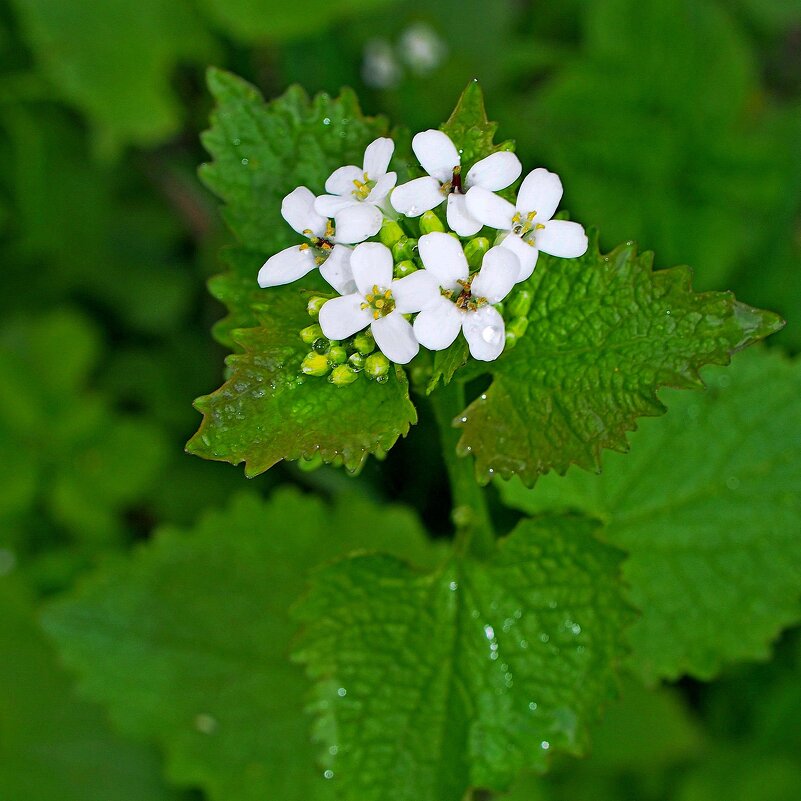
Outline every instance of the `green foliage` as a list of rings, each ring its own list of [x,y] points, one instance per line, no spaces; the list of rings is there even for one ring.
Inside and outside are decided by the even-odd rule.
[[[317,734],[324,743],[323,761],[342,800],[395,798],[422,801],[459,801],[469,786],[505,790],[522,767],[543,768],[551,750],[580,753],[586,741],[586,727],[615,688],[612,667],[621,655],[622,627],[630,617],[615,580],[620,554],[593,539],[593,524],[578,517],[552,518],[522,522],[487,563],[456,557],[431,574],[421,574],[396,559],[385,556],[361,556],[321,570],[298,614],[307,625],[297,654],[316,683]]]
[[[515,347],[489,366],[494,380],[488,391],[467,408],[458,423],[464,429],[459,445],[460,453],[475,455],[477,477],[486,483],[494,473],[506,478],[516,474],[529,486],[551,469],[563,474],[572,462],[589,469],[599,466],[602,448],[627,449],[626,432],[633,429],[638,416],[660,414],[665,410],[655,392],[661,386],[698,387],[698,369],[706,363],[726,364],[731,353],[780,328],[783,323],[774,315],[737,303],[729,293],[693,293],[690,272],[687,268],[652,271],[653,253],[638,254],[632,242],[602,256],[594,240],[584,257],[568,260],[541,255],[535,272],[524,285],[533,295],[527,333]]]
[[[801,421],[797,400],[801,384],[800,364],[763,352],[738,355],[733,369],[710,369],[703,374],[708,386],[705,394],[663,393],[669,412],[663,421],[646,420],[632,437],[630,455],[607,454],[603,474],[591,475],[572,468],[566,478],[546,477],[532,493],[516,481],[500,487],[506,501],[530,513],[560,507],[581,509],[606,521],[605,539],[630,553],[623,569],[632,602],[643,613],[629,633],[633,651],[630,666],[648,680],[687,673],[709,679],[726,663],[740,659],[765,658],[778,631],[800,619],[801,545],[798,535],[801,524]]]
[[[32,605],[20,585],[8,578],[0,578],[0,717],[3,735],[0,739],[0,783],[5,801],[107,801],[112,798],[122,801],[167,801],[177,796],[162,784],[159,760],[150,749],[118,739],[110,731],[102,709],[74,698],[70,679],[59,665],[53,649],[38,629]]]
[[[266,788],[286,801],[330,798],[330,786],[313,767],[313,752],[303,711],[305,686],[300,669],[289,664],[288,655],[293,630],[288,611],[303,589],[308,569],[350,549],[378,549],[427,565],[437,558],[437,550],[428,545],[414,516],[404,509],[373,505],[351,495],[332,507],[287,490],[266,504],[252,495],[240,495],[226,509],[206,515],[193,532],[165,529],[131,558],[106,567],[83,586],[77,595],[50,608],[45,619],[47,630],[56,638],[68,663],[81,673],[83,690],[108,705],[115,721],[124,731],[156,740],[166,752],[170,777],[179,783],[203,786],[213,801],[261,801]]]

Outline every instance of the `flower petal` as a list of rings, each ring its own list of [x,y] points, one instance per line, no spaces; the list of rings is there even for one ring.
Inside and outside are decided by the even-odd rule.
[[[523,181],[519,189],[516,206],[519,211],[524,214],[533,211],[537,212],[536,221],[543,223],[551,219],[559,204],[563,193],[562,183],[558,175],[543,168],[537,168],[528,174]]]
[[[355,293],[327,300],[320,309],[318,320],[324,334],[328,339],[339,340],[344,339],[363,329],[373,321],[371,310],[361,308],[365,301],[360,294]]]
[[[579,223],[563,220],[549,220],[545,225],[544,229],[539,230],[535,236],[536,246],[542,251],[554,256],[565,258],[574,258],[582,255],[586,252],[588,245],[588,239],[583,228]]]
[[[368,242],[358,245],[351,254],[350,264],[355,282],[358,290],[363,296],[371,292],[374,286],[378,286],[382,291],[391,287],[394,263],[391,251],[384,244],[377,242]]]
[[[442,296],[438,303],[421,311],[417,316],[414,322],[414,332],[420,344],[431,350],[442,350],[450,346],[458,336],[462,323],[463,313],[458,310],[456,305]]]
[[[377,204],[384,200],[396,184],[397,176],[396,172],[389,172],[379,178],[365,201],[369,203]]]
[[[470,352],[473,358],[482,361],[491,361],[497,359],[503,350],[505,343],[505,327],[503,318],[493,306],[487,304],[473,312],[466,312],[463,317],[462,328],[468,343]]]
[[[478,186],[473,186],[466,193],[467,208],[469,213],[483,224],[501,230],[510,230],[512,225],[512,218],[516,212],[515,207],[509,202],[488,190]]]
[[[447,198],[447,220],[450,228],[460,236],[465,237],[470,237],[477,233],[482,227],[482,223],[470,215],[467,209],[465,195],[454,193],[450,193]]]
[[[325,261],[320,267],[320,273],[327,282],[342,295],[355,293],[357,289],[350,263],[352,249],[344,245],[336,244]]]
[[[412,148],[420,163],[427,173],[443,183],[452,179],[454,167],[460,165],[460,158],[455,146],[448,136],[439,130],[430,129],[415,135],[412,141]]]
[[[434,208],[446,199],[441,190],[441,183],[432,177],[426,176],[408,182],[396,187],[390,197],[390,202],[396,211],[409,217],[416,217]]]
[[[471,288],[473,296],[486,298],[491,304],[497,303],[507,296],[518,279],[520,268],[520,263],[516,255],[509,249],[498,246],[489,249],[483,259],[481,269],[473,281]]]
[[[418,312],[422,309],[437,303],[442,296],[438,282],[434,276],[426,270],[419,270],[403,278],[392,282],[391,287],[397,310],[403,314]]]
[[[458,281],[464,281],[468,277],[469,267],[460,241],[449,234],[441,232],[433,232],[422,236],[418,239],[418,248],[420,257],[425,267],[437,280],[440,286],[453,291],[459,287]]]
[[[490,155],[474,164],[468,172],[465,180],[468,187],[478,186],[491,191],[497,191],[505,188],[512,184],[520,175],[522,171],[522,165],[519,159],[515,154],[508,151],[500,151]]]
[[[338,195],[321,195],[314,201],[314,211],[325,219],[332,218],[344,209],[359,202],[349,195],[342,196]]]
[[[371,328],[377,346],[389,360],[398,364],[406,364],[416,356],[419,350],[419,344],[416,338],[411,324],[397,310],[388,315],[372,321]]]
[[[307,245],[289,247],[270,257],[261,268],[258,274],[258,284],[263,288],[291,283],[309,273],[316,265],[314,251]]]
[[[355,203],[344,208],[335,215],[335,241],[344,244],[353,244],[361,242],[378,233],[383,221],[383,214],[376,206],[366,203]]]
[[[315,210],[315,195],[306,187],[301,185],[284,197],[281,208],[281,213],[286,222],[297,232],[304,235],[306,231],[311,231],[313,235],[319,237],[325,232],[327,219]]]
[[[364,172],[359,167],[352,165],[348,165],[339,168],[331,174],[325,184],[326,193],[338,195],[351,195],[355,188],[354,181],[364,181]]]
[[[392,139],[384,137],[375,140],[368,145],[364,153],[363,170],[370,180],[376,181],[387,173],[388,166],[394,151],[395,145]]]
[[[520,266],[520,270],[517,278],[517,282],[523,281],[530,277],[535,268],[538,256],[538,249],[514,234],[510,234],[501,241],[501,246],[513,252],[518,258]]]

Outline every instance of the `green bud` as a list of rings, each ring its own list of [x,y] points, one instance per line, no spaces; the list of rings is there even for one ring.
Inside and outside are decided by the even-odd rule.
[[[327,354],[329,363],[332,367],[339,364],[343,364],[348,358],[347,352],[344,347],[337,345],[330,348]]]
[[[397,242],[405,236],[399,224],[393,220],[385,219],[379,232],[379,239],[384,245],[391,248]]]
[[[490,247],[490,241],[485,237],[475,237],[465,245],[464,250],[468,265],[472,268],[476,268],[480,267],[484,256]]]
[[[319,337],[313,341],[312,345],[312,349],[316,352],[320,354],[327,354],[331,346],[331,342],[327,338],[323,337]]]
[[[354,337],[353,344],[354,348],[361,354],[365,356],[371,353],[375,348],[375,341],[370,330],[362,331]]]
[[[351,368],[356,371],[359,372],[364,369],[365,361],[365,356],[361,353],[354,353],[348,358],[348,362]]]
[[[528,290],[522,289],[515,293],[513,297],[507,302],[507,310],[510,317],[526,317],[530,309],[533,297],[532,293]]]
[[[409,238],[404,236],[392,246],[392,251],[394,262],[400,262],[404,260],[413,258],[417,248],[417,239]]]
[[[414,272],[418,269],[412,260],[404,260],[395,265],[394,272],[394,278],[399,279],[404,277]]]
[[[430,210],[424,213],[420,218],[419,225],[421,235],[434,232],[444,232],[445,228],[441,221],[434,211]]]
[[[319,324],[315,323],[304,328],[300,332],[300,337],[305,344],[312,344],[317,339],[321,337],[323,332]]]
[[[358,373],[345,364],[340,364],[334,368],[328,380],[336,386],[345,386],[352,383],[358,379]]]
[[[327,357],[324,355],[313,352],[309,352],[304,358],[301,364],[301,369],[304,374],[315,376],[324,376],[329,372],[330,368]]]
[[[529,321],[527,317],[515,317],[506,327],[505,339],[507,348],[512,348],[525,333],[528,326]]]
[[[312,318],[317,319],[321,308],[327,300],[325,297],[315,296],[310,298],[307,304],[307,312]]]
[[[387,380],[390,367],[390,362],[383,353],[377,352],[369,356],[365,362],[365,373],[367,377],[383,383]]]

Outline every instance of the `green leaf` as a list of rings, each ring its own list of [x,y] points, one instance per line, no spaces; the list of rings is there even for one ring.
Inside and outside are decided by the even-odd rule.
[[[216,24],[232,36],[245,43],[260,43],[293,38],[307,38],[310,33],[316,33],[338,20],[346,26],[349,21],[340,18],[366,13],[388,4],[389,0],[340,0],[334,3],[329,0],[309,0],[301,5],[276,4],[274,0],[200,0],[200,4]]]
[[[441,130],[450,137],[460,154],[463,173],[474,163],[496,151],[504,149],[510,149],[510,145],[495,146],[493,141],[498,125],[487,118],[482,91],[478,82],[475,80],[467,85],[448,121],[441,126]]]
[[[622,626],[630,617],[617,586],[618,552],[593,539],[594,523],[574,516],[522,522],[487,563],[457,557],[432,574],[422,574],[389,556],[360,556],[321,570],[298,613],[306,625],[296,654],[316,683],[317,735],[324,743],[323,762],[342,801],[392,798],[401,801],[460,801],[469,786],[505,790],[522,767],[544,768],[550,751],[580,752],[585,744],[586,727],[615,689],[614,666],[621,653]]]
[[[652,271],[653,254],[638,254],[634,243],[626,243],[605,256],[599,252],[595,235],[586,254],[578,259],[558,259],[541,254],[534,274],[524,285],[534,295],[526,335],[489,367],[494,379],[490,388],[467,408],[458,423],[463,430],[458,446],[461,455],[474,454],[478,479],[485,483],[495,474],[508,478],[516,474],[529,486],[551,469],[563,474],[572,462],[590,470],[599,466],[602,448],[627,449],[626,432],[635,428],[637,417],[661,415],[665,410],[656,393],[661,386],[698,387],[698,371],[704,364],[728,364],[730,354],[782,327],[780,318],[737,302],[730,293],[693,293],[690,270],[684,267]]]
[[[207,458],[245,464],[246,475],[252,476],[264,471],[283,459],[292,460],[320,455],[324,462],[342,464],[350,471],[357,471],[370,453],[382,457],[418,418],[408,395],[408,385],[404,372],[398,367],[384,385],[369,381],[363,376],[349,386],[338,388],[323,378],[302,376],[299,365],[310,348],[299,338],[299,331],[309,323],[303,296],[294,288],[274,288],[264,294],[264,302],[260,308],[261,327],[236,332],[236,342],[245,352],[228,357],[230,378],[219,390],[196,401],[196,407],[205,414],[199,430],[186,446],[189,452]]]
[[[142,0],[134,5],[124,0],[69,0],[15,0],[14,5],[42,70],[66,100],[84,112],[96,126],[103,146],[110,151],[124,144],[155,145],[176,131],[181,118],[177,101],[168,83],[175,65],[185,60],[205,61],[212,54],[212,44],[187,0]]]
[[[111,732],[102,710],[73,696],[70,679],[59,665],[52,648],[39,631],[32,606],[23,592],[11,578],[1,578],[0,583],[0,738],[0,785],[4,801],[136,801],[165,801],[176,798],[162,783],[160,761],[149,749],[120,739]]]
[[[310,99],[301,87],[295,86],[268,104],[255,87],[230,73],[211,68],[208,73],[208,83],[216,102],[211,128],[202,137],[204,145],[213,158],[212,162],[201,166],[200,175],[209,188],[225,202],[223,213],[227,223],[249,256],[235,256],[229,271],[212,282],[212,292],[229,307],[230,316],[214,331],[223,344],[233,345],[230,333],[235,328],[255,326],[256,321],[250,305],[263,301],[267,293],[259,288],[256,281],[258,270],[267,257],[288,246],[299,243],[298,235],[283,221],[280,212],[282,198],[299,185],[305,185],[317,194],[323,192],[325,181],[333,170],[345,164],[361,164],[365,147],[376,137],[386,135],[388,123],[382,118],[363,117],[354,92],[345,89],[336,100],[322,93]]]
[[[763,350],[738,356],[732,368],[705,370],[706,394],[663,393],[670,412],[662,421],[645,421],[633,436],[630,455],[608,454],[602,475],[590,475],[572,468],[565,479],[547,477],[531,492],[516,481],[500,488],[507,502],[532,514],[553,506],[578,508],[607,520],[607,541],[630,552],[624,568],[632,603],[643,612],[629,634],[633,649],[631,666],[649,680],[686,674],[710,679],[727,661],[767,658],[770,644],[782,628],[799,620],[801,575],[801,415],[797,399],[801,390],[801,364]]]
[[[108,705],[114,721],[126,732],[156,740],[166,752],[170,777],[179,783],[202,787],[213,801],[264,801],[265,794],[285,801],[330,799],[330,786],[315,767],[308,722],[302,713],[307,684],[300,672],[286,658],[294,628],[287,611],[303,589],[308,568],[350,550],[379,548],[426,565],[438,559],[438,550],[429,545],[412,513],[398,507],[373,504],[357,497],[345,497],[333,508],[298,492],[284,491],[266,503],[247,493],[235,498],[228,509],[206,515],[192,532],[165,528],[131,558],[106,567],[87,582],[73,596],[52,606],[45,615],[46,629],[57,639],[67,663],[79,672],[85,692]]]

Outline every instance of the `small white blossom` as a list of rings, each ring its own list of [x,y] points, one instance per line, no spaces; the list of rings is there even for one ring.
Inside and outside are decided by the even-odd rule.
[[[419,343],[432,350],[441,350],[450,346],[462,330],[468,343],[471,355],[477,360],[492,361],[502,353],[505,342],[505,325],[502,317],[492,304],[500,302],[514,286],[519,270],[519,262],[512,252],[500,247],[493,247],[485,253],[480,271],[470,279],[468,265],[461,243],[448,234],[435,232],[420,237],[418,247],[425,269],[409,276],[422,275],[418,280],[420,294],[424,293],[423,306],[414,323],[414,332]]]
[[[379,349],[392,361],[399,364],[406,364],[419,352],[419,345],[411,325],[403,315],[419,311],[427,299],[429,286],[422,270],[398,280],[393,280],[393,258],[390,250],[381,243],[368,242],[358,245],[353,251],[350,264],[356,288],[353,292],[327,301],[319,311],[319,323],[325,336],[335,340],[344,339],[369,326]]]
[[[425,74],[436,68],[443,60],[447,52],[447,47],[445,43],[436,33],[432,27],[424,23],[416,23],[405,29],[399,38],[398,49],[402,59],[406,62],[412,71],[419,75]]]
[[[588,246],[588,240],[583,227],[576,222],[552,219],[562,197],[563,189],[559,176],[543,168],[537,168],[527,175],[520,187],[515,205],[477,185],[469,189],[466,196],[469,213],[484,224],[508,233],[500,244],[517,254],[521,267],[518,281],[524,280],[531,275],[535,267],[539,250],[557,257],[574,258],[584,254]]]
[[[294,282],[318,267],[324,279],[340,293],[353,291],[355,287],[349,263],[352,249],[343,245],[339,232],[335,232],[329,220],[314,211],[315,196],[307,187],[301,186],[289,193],[282,201],[281,213],[286,222],[297,232],[310,240],[298,246],[291,246],[270,257],[259,271],[258,282],[261,287],[277,286]]]
[[[365,150],[362,168],[352,165],[343,166],[334,171],[325,183],[326,194],[317,198],[314,205],[315,211],[321,215],[334,218],[340,240],[353,244],[361,242],[378,233],[384,217],[381,207],[398,179],[396,173],[387,171],[394,149],[394,141],[385,137],[374,140]]]
[[[482,222],[468,211],[465,200],[467,191],[473,187],[479,187],[490,193],[507,187],[518,178],[523,168],[516,155],[507,151],[500,151],[492,154],[474,164],[463,179],[461,175],[461,163],[460,156],[454,144],[446,134],[437,130],[431,129],[417,134],[412,141],[412,149],[428,175],[408,182],[397,187],[392,193],[390,200],[395,210],[409,217],[416,217],[434,208],[447,199],[447,218],[450,228],[460,236],[472,236],[480,230]]]
[[[365,44],[362,66],[362,78],[367,85],[380,89],[389,88],[397,85],[401,78],[401,68],[390,43],[384,39],[372,39]]]

